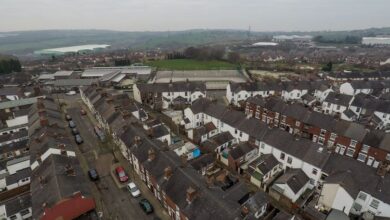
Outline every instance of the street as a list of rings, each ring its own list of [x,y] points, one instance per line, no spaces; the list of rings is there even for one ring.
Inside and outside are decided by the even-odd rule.
[[[90,182],[91,190],[96,202],[98,211],[103,213],[102,219],[113,219],[118,220],[137,219],[158,219],[157,216],[162,219],[167,219],[167,215],[163,213],[162,208],[143,182],[132,175],[128,171],[129,163],[123,159],[119,160],[122,166],[126,168],[131,181],[135,182],[142,193],[141,197],[133,198],[127,188],[122,185],[121,189],[113,178],[115,177],[112,173],[112,166],[119,162],[114,159],[112,145],[109,137],[106,143],[102,143],[97,137],[94,132],[94,120],[88,111],[88,115],[81,115],[80,112],[81,107],[87,110],[83,105],[79,96],[68,96],[61,100],[67,102],[66,111],[72,118],[76,125],[85,143],[79,145],[79,157],[80,163],[86,176],[88,169],[95,168],[99,174],[100,180],[96,182]],[[147,216],[140,207],[138,203],[142,198],[146,198],[151,202],[156,212]],[[155,201],[150,201],[154,199]]]

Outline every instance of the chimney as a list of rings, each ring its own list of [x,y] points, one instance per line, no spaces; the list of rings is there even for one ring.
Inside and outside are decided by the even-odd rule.
[[[172,176],[172,168],[169,166],[165,168],[164,171],[164,179],[167,180]]]
[[[59,144],[59,148],[60,148],[61,155],[67,155],[67,153],[65,148],[65,144]]]
[[[139,136],[135,136],[134,139],[134,143],[137,145],[141,143],[141,137]]]
[[[194,188],[190,186],[187,190],[186,193],[186,202],[187,200],[188,204],[191,204],[194,200],[196,198],[197,192],[195,188],[194,190]]]
[[[154,160],[156,158],[156,154],[154,149],[149,149],[148,154],[148,160],[149,162]]]
[[[41,176],[39,176],[39,182],[42,189],[43,187],[46,183],[45,179]]]
[[[69,164],[65,166],[65,170],[67,175],[70,176],[76,176],[75,171],[72,165]]]
[[[188,156],[185,154],[184,154],[180,156],[181,158],[181,167],[186,167],[188,162]]]
[[[381,162],[377,170],[377,175],[381,176],[383,179],[384,177],[390,170],[390,163],[386,161],[382,161],[384,162]]]
[[[45,117],[41,117],[40,120],[40,125],[43,126],[48,126],[49,124],[49,122],[47,118]]]

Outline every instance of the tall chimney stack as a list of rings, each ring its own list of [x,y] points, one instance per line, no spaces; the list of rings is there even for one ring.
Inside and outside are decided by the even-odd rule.
[[[196,197],[197,193],[196,189],[194,189],[194,188],[190,186],[187,190],[186,195],[186,200],[190,205],[193,202]]]

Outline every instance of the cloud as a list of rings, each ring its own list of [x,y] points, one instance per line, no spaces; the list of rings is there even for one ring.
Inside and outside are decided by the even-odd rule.
[[[386,0],[259,0],[112,0],[108,1],[104,0],[0,0],[0,31],[43,29],[107,29],[136,31],[151,30],[178,30],[198,28],[233,28],[246,29],[250,24],[254,30],[262,31],[285,30],[329,30],[354,29],[372,27],[380,27],[389,25],[390,15],[387,11],[390,6],[390,1]]]

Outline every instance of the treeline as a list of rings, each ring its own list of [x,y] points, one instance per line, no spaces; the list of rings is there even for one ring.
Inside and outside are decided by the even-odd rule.
[[[324,43],[343,44],[360,44],[362,40],[362,37],[349,35],[341,37],[327,37],[320,35],[313,37],[313,41],[319,43]]]
[[[182,52],[175,52],[167,54],[167,59],[193,59],[197,60],[206,61],[217,60],[228,61],[232,63],[239,63],[241,59],[240,54],[236,52],[230,52],[226,55],[225,50],[223,47],[188,47]]]
[[[18,59],[17,58],[9,57],[0,57],[0,74],[6,74],[14,72],[20,72],[21,70],[21,65]]]

